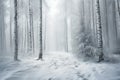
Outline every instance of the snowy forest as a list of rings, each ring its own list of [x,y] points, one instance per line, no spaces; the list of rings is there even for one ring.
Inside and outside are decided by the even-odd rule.
[[[0,80],[120,80],[120,0],[0,0]]]

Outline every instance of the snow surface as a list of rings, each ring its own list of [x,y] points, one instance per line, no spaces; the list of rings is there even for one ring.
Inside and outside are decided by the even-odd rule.
[[[101,63],[85,62],[77,60],[76,58],[69,53],[57,53],[53,52],[55,53],[51,53],[44,56],[44,60],[42,61],[38,61],[33,58],[28,58],[23,60],[19,62],[15,62],[10,60],[0,59],[0,80],[120,80],[120,63],[106,63],[108,62]]]

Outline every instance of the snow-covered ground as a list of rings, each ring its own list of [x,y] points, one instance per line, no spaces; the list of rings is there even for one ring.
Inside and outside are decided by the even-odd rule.
[[[4,59],[0,59],[0,80],[120,80],[120,63],[108,63],[106,62],[102,63],[98,63],[88,62],[78,61],[75,57],[68,53],[54,53],[56,52],[44,56],[44,60],[42,61],[38,61],[33,58],[29,58],[19,61],[21,62],[8,61]]]

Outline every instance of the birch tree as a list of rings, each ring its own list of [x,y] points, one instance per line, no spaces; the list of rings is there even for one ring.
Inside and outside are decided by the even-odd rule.
[[[103,51],[103,44],[102,35],[102,31],[101,18],[100,8],[100,4],[99,0],[97,0],[97,15],[96,13],[97,17],[97,32],[98,44],[99,54],[99,58],[98,62],[100,62],[105,59],[102,57],[104,56]]]

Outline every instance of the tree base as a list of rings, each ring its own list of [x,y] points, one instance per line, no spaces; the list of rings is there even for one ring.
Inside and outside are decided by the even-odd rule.
[[[35,60],[39,60],[43,61],[43,59],[42,58],[39,58]]]
[[[13,60],[16,61],[20,62],[22,60],[16,59]]]
[[[104,58],[99,58],[98,62],[97,60],[98,63],[104,61]]]

